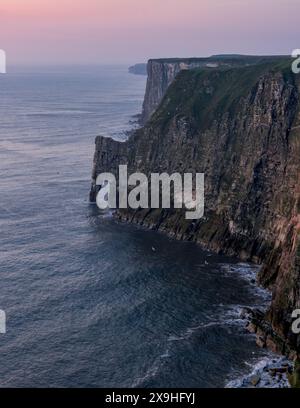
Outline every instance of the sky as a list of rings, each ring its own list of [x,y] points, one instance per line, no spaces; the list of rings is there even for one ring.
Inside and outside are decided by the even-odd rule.
[[[47,64],[59,65],[72,64],[98,64],[147,62],[148,58],[206,56],[222,53],[266,54],[290,54],[293,49],[300,48],[300,0],[58,0],[0,0],[0,48],[6,51],[8,64],[42,65]]]

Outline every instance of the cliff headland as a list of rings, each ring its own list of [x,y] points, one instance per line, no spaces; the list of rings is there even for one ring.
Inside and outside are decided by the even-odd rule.
[[[291,60],[286,57],[270,57],[216,56],[208,58],[150,60],[148,64],[148,80],[142,116],[143,127],[132,134],[128,141],[121,143],[105,137],[97,137],[93,173],[93,180],[90,198],[95,201],[97,190],[95,180],[102,171],[117,174],[119,164],[127,164],[129,170],[149,174],[153,172],[192,172],[203,172],[205,176],[205,217],[199,220],[185,220],[184,211],[160,209],[117,210],[116,216],[124,220],[162,231],[178,239],[194,241],[211,250],[239,257],[262,265],[257,282],[272,291],[273,299],[267,313],[255,320],[250,329],[257,333],[258,343],[293,358],[300,350],[300,338],[291,332],[292,311],[300,307],[300,129],[299,98],[300,77],[291,72]]]

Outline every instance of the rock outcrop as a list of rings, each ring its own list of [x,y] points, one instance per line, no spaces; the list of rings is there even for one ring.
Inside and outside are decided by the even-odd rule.
[[[117,210],[117,217],[165,232],[179,239],[194,241],[211,250],[237,256],[244,260],[262,264],[259,282],[273,291],[273,301],[265,318],[271,330],[280,340],[275,347],[282,353],[300,349],[299,338],[291,332],[291,312],[300,306],[300,131],[299,92],[300,78],[292,73],[290,68],[291,62],[284,59],[276,59],[250,66],[230,68],[222,66],[180,71],[169,87],[159,106],[145,126],[134,133],[126,143],[120,143],[102,136],[96,139],[91,200],[95,199],[97,191],[95,180],[99,173],[108,171],[117,174],[119,164],[128,164],[129,171],[179,173],[190,172],[205,172],[205,216],[201,220],[191,221],[185,219],[184,211],[159,209]],[[170,76],[164,74],[164,85],[157,84],[156,89],[163,89],[168,84]],[[150,70],[159,69],[156,63],[150,63]]]

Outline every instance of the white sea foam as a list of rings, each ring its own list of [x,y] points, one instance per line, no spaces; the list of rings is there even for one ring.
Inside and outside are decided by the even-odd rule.
[[[235,373],[235,379],[229,380],[225,387],[228,388],[249,388],[253,387],[262,388],[289,388],[290,386],[288,380],[287,375],[284,373],[279,376],[270,374],[271,370],[283,368],[281,367],[286,366],[292,367],[292,363],[284,357],[274,356],[271,352],[267,352],[266,356],[260,359],[256,359],[251,362],[245,362],[245,365],[250,367],[250,370],[247,370],[247,373],[239,374]],[[254,378],[258,385],[254,385],[252,381]]]
[[[260,267],[256,265],[244,263],[239,263],[235,265],[233,264],[220,264],[225,274],[229,276],[236,275],[249,283],[249,289],[255,294],[259,296],[260,300],[259,304],[262,306],[261,301],[263,299],[265,306],[268,306],[271,299],[271,292],[262,287],[258,285],[257,280],[257,275],[260,269]]]

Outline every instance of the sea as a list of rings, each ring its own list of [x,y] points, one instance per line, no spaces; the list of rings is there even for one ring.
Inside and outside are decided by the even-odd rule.
[[[265,308],[270,295],[254,284],[257,267],[205,251],[193,243],[176,241],[164,235],[135,226],[119,223],[109,214],[101,212],[88,201],[95,139],[97,134],[125,141],[129,130],[136,126],[136,115],[141,112],[147,77],[128,74],[128,66],[10,67],[6,75],[0,75],[0,309],[6,313],[6,334],[0,334],[0,387],[194,387],[198,388],[225,387],[230,381],[247,374],[258,361],[267,357],[269,353],[256,347],[254,337],[245,331],[245,322],[240,319],[240,311],[245,306]]]

